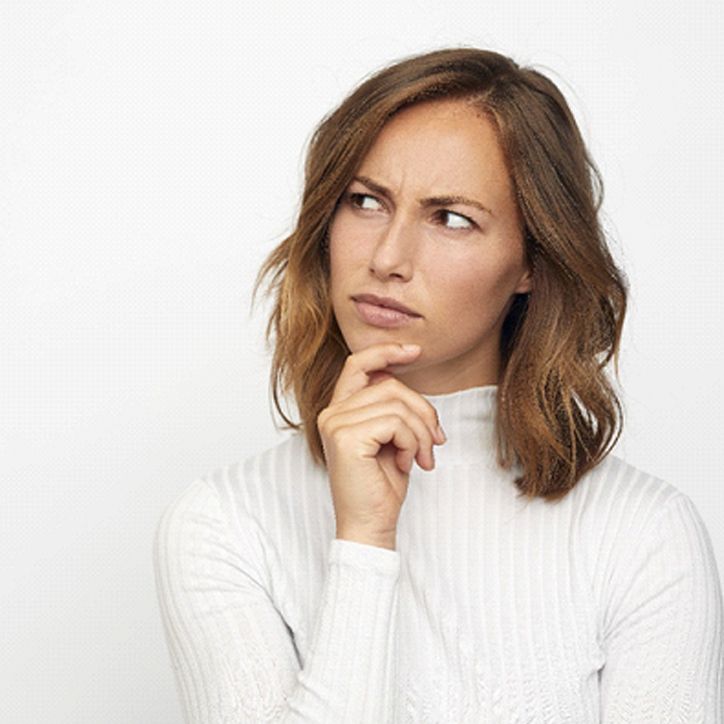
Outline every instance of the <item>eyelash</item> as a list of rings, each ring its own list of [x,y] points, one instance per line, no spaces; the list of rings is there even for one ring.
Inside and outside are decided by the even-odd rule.
[[[435,214],[437,215],[446,213],[463,219],[469,223],[470,227],[466,228],[458,227],[445,227],[449,230],[455,232],[461,232],[470,231],[477,227],[477,225],[473,220],[466,216],[447,209],[442,209]],[[345,194],[345,199],[348,204],[359,211],[373,211],[370,209],[363,209],[354,203],[354,199],[367,197],[372,198],[379,203],[382,203],[374,195],[358,192],[349,192]]]

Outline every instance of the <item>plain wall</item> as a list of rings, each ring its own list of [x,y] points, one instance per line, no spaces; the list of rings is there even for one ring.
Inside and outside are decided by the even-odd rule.
[[[4,722],[172,723],[182,719],[156,601],[151,554],[154,529],[164,507],[199,475],[248,456],[288,436],[276,428],[268,380],[271,355],[262,342],[269,302],[250,315],[252,281],[263,259],[291,229],[301,192],[303,154],[314,126],[366,75],[401,56],[450,45],[490,47],[549,74],[567,96],[605,181],[604,217],[614,255],[632,282],[622,350],[621,377],[626,413],[624,434],[613,452],[691,496],[708,526],[721,571],[724,555],[722,516],[722,224],[722,5],[698,0],[684,4],[649,2],[381,2],[348,3],[116,2],[4,2],[0,10],[0,446],[3,478],[0,532],[3,614],[0,673],[0,719]]]

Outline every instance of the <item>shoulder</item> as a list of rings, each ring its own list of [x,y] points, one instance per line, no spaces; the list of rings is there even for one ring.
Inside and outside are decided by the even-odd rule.
[[[692,499],[675,484],[642,470],[614,455],[609,455],[601,464],[587,474],[571,492],[572,518],[575,522],[583,548],[584,565],[601,603],[610,602],[614,590],[625,591],[631,584],[631,576],[641,576],[646,569],[659,571],[661,575],[686,570],[718,583],[718,575],[711,540],[703,520]]]
[[[215,467],[191,480],[177,495],[168,502],[157,520],[153,544],[158,580],[190,580],[204,571],[231,566],[244,572],[263,586],[268,578],[264,564],[267,541],[262,520],[264,511],[275,508],[269,499],[275,496],[275,489],[287,478],[289,461],[302,449],[297,435],[249,456],[238,461]]]
[[[589,531],[600,539],[608,533],[614,533],[619,537],[628,533],[634,534],[653,524],[657,518],[678,505],[694,505],[689,497],[675,484],[641,469],[613,454],[609,454],[601,463],[585,475],[571,492],[571,504]]]
[[[183,528],[186,535],[201,524],[227,527],[231,535],[243,530],[258,535],[263,529],[268,533],[276,526],[285,525],[299,507],[304,504],[311,505],[318,498],[323,500],[328,491],[323,474],[324,469],[316,465],[308,451],[303,434],[297,432],[278,443],[237,460],[211,469],[191,481],[164,509],[157,527],[157,537],[162,533],[167,535]]]
[[[212,470],[205,477],[209,485],[214,488],[222,504],[229,510],[237,511],[244,515],[250,515],[263,522],[265,527],[286,522],[288,508],[297,508],[305,502],[310,505],[329,490],[325,476],[326,470],[314,461],[308,449],[305,436],[297,431],[278,443],[248,456],[238,461]]]
[[[710,535],[700,514],[691,498],[674,484],[644,471],[610,454],[606,461],[586,477],[577,497],[580,540],[584,542],[581,553],[590,591],[594,597],[599,633],[612,663],[627,656],[627,651],[641,650],[656,640],[654,632],[671,642],[682,635],[695,647],[709,638],[711,630],[721,630],[723,609],[720,577]]]
[[[214,489],[220,500],[226,505],[235,507],[240,506],[253,510],[258,508],[263,498],[267,498],[277,488],[288,485],[294,467],[299,465],[300,459],[305,453],[303,434],[296,433],[273,445],[253,453],[245,457],[209,470],[203,477],[207,485]]]
[[[675,556],[685,547],[691,549],[695,542],[700,552],[690,550],[690,555],[698,555],[712,548],[705,525],[691,498],[675,484],[641,469],[613,454],[609,454],[597,467],[587,473],[570,493],[570,515],[577,539],[581,545],[579,552],[584,567],[595,588],[602,589],[616,579],[620,570],[628,567],[636,557],[647,556],[646,552],[659,548],[662,555],[666,548],[670,556]]]

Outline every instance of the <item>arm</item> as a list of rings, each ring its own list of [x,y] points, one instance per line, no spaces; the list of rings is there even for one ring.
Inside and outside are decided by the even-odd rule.
[[[196,724],[213,724],[237,722],[368,722],[378,724],[389,718],[394,613],[400,564],[398,551],[339,539],[330,540],[329,562],[308,659],[301,669],[290,630],[269,596],[263,554],[254,518],[239,513],[239,525],[231,527],[214,486],[200,478],[165,511],[159,522],[154,543],[154,560],[158,598],[167,642],[186,721]]]
[[[614,592],[606,609],[604,624],[604,645],[607,662],[600,673],[602,724],[719,724],[724,721],[723,690],[724,666],[721,587],[710,538],[702,520],[689,497],[680,493],[668,500],[643,529],[639,543],[612,582]]]

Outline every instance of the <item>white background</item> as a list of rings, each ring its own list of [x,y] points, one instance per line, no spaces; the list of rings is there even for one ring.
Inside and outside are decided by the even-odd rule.
[[[614,453],[675,485],[692,498],[709,529],[721,571],[724,560],[722,513],[722,219],[722,5],[714,2],[413,2],[297,3],[203,2],[5,2],[0,7],[0,300],[2,500],[0,530],[3,600],[0,676],[0,719],[4,722],[164,723],[182,720],[155,598],[151,552],[154,527],[165,505],[201,474],[250,455],[288,436],[276,429],[268,378],[271,352],[262,343],[269,301],[250,309],[252,282],[262,260],[290,230],[299,203],[304,149],[316,123],[366,75],[404,55],[462,43],[499,50],[550,75],[568,98],[605,180],[604,219],[614,254],[633,286],[621,355],[626,427]]]

